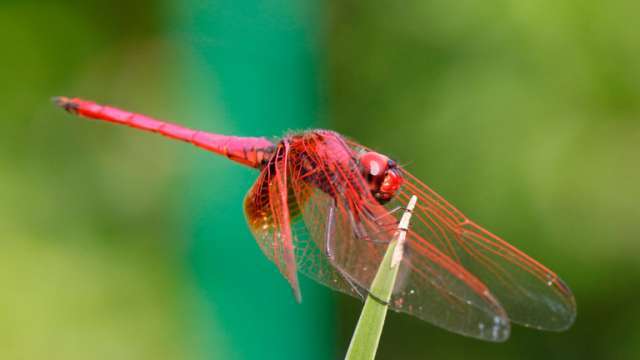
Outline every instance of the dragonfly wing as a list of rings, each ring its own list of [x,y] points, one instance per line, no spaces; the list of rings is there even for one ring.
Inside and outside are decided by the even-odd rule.
[[[323,285],[343,293],[362,299],[362,291],[347,280],[342,275],[331,262],[325,253],[324,243],[319,241],[316,237],[311,234],[299,211],[296,217],[292,217],[292,229],[296,251],[296,260],[299,271],[304,275]]]
[[[407,313],[453,332],[490,341],[505,341],[511,332],[508,318],[500,304],[480,281],[454,261],[434,247],[427,249],[417,249],[408,242],[389,305],[393,310]],[[306,201],[302,213],[310,233],[314,234],[315,240],[324,251],[324,257],[334,268],[339,268],[338,275],[347,276],[345,283],[355,283],[358,288],[368,292],[397,225],[395,217],[385,208],[376,204],[361,205],[360,210],[367,208],[360,216],[354,217],[354,211],[345,199],[337,201],[317,190]],[[356,288],[345,292],[359,299],[362,295]],[[315,274],[305,272],[306,267],[301,267],[301,272],[317,281]],[[333,220],[329,221],[330,213],[334,213]],[[333,224],[329,229],[327,223]]]
[[[288,144],[283,144],[277,148],[276,153],[268,165],[264,168],[256,182],[245,197],[245,211],[249,227],[262,250],[269,259],[276,264],[280,271],[290,284],[297,302],[301,301],[301,295],[297,275],[297,270],[295,256],[295,247],[291,227],[288,191],[287,163],[288,159]]]
[[[325,136],[320,140],[308,139],[303,148],[315,150],[304,154],[305,162],[313,164],[309,171],[299,171],[292,162],[292,189],[308,235],[322,254],[314,260],[305,262],[299,260],[301,272],[315,280],[359,298],[361,289],[368,292],[388,245],[396,230],[401,211],[393,212],[375,200],[360,173],[352,151],[341,139]],[[454,332],[491,341],[503,341],[509,336],[510,326],[505,311],[480,280],[434,246],[429,247],[427,252],[408,244],[389,307],[395,310],[405,312]],[[333,268],[332,274],[342,278],[337,287],[306,268],[325,267],[327,263]],[[346,285],[357,288],[345,291]],[[317,266],[320,259],[325,265]]]
[[[405,184],[396,198],[390,206],[399,206],[414,194],[419,198],[416,208],[413,213],[412,222],[407,241],[409,247],[414,251],[413,260],[416,264],[429,257],[426,253],[432,248],[436,248],[455,262],[473,274],[481,281],[488,286],[492,294],[496,296],[506,311],[511,321],[530,327],[546,330],[564,330],[572,324],[576,315],[575,299],[570,289],[556,274],[508,243],[471,221],[458,210],[411,174],[403,170]]]

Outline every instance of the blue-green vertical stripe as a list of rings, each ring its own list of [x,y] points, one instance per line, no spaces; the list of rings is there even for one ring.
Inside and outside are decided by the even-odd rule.
[[[193,242],[190,248],[190,258],[197,280],[198,291],[205,299],[203,324],[212,328],[203,332],[209,356],[239,359],[326,359],[335,357],[333,314],[330,291],[304,279],[302,283],[303,304],[296,304],[287,283],[274,266],[264,257],[247,229],[242,210],[243,196],[257,176],[256,171],[204,154],[196,159],[190,181],[188,212],[193,228]],[[184,36],[188,38],[191,61],[186,87],[192,94],[184,105],[190,109],[191,115],[201,118],[200,126],[211,131],[232,132],[236,135],[280,136],[289,130],[316,126],[319,111],[317,74],[319,49],[317,35],[319,20],[318,4],[313,1],[280,0],[276,1],[226,1],[205,2],[192,0],[177,3],[184,17]]]

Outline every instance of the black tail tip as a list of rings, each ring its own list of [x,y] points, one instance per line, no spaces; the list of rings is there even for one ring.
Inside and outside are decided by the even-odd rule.
[[[51,98],[51,100],[55,105],[60,107],[64,109],[69,112],[73,113],[77,112],[77,104],[71,99],[67,97],[61,96],[56,96]]]
[[[64,104],[68,102],[68,98],[63,96],[55,96],[51,98],[52,103],[53,103],[58,106],[63,107],[64,107]]]

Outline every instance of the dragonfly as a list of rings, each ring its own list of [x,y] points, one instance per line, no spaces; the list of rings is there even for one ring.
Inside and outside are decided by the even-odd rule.
[[[54,103],[73,114],[96,120],[101,120],[159,134],[189,143],[259,171],[259,175],[244,199],[244,209],[248,226],[264,255],[273,262],[289,284],[297,301],[302,301],[298,274],[302,274],[330,288],[362,300],[370,294],[370,287],[389,244],[393,238],[405,205],[414,194],[419,199],[412,213],[412,223],[408,230],[396,282],[388,305],[393,310],[408,314],[455,333],[492,342],[503,342],[510,336],[511,322],[540,330],[561,331],[571,327],[576,315],[575,298],[567,285],[552,271],[523,252],[477,224],[392,159],[331,130],[315,129],[289,133],[276,142],[263,137],[228,136],[197,130],[78,98],[56,97]]]

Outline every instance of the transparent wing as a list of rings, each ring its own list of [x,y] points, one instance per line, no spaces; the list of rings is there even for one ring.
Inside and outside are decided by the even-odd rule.
[[[490,289],[491,293],[497,297],[507,313],[511,321],[527,326],[547,330],[564,330],[574,322],[576,311],[574,296],[565,283],[553,272],[538,262],[490,232],[477,225],[410,173],[403,170],[405,184],[395,199],[388,206],[401,206],[414,193],[419,199],[412,217],[412,223],[408,236],[408,244],[417,254],[435,248],[472,273]],[[418,261],[427,254],[414,256],[414,261]]]
[[[328,286],[359,298],[366,295],[388,245],[395,231],[401,211],[394,212],[379,204],[372,196],[353,159],[353,152],[339,136],[333,137],[326,134],[321,139],[309,137],[303,145],[304,156],[299,155],[296,162],[292,162],[292,191],[295,196],[299,214],[304,223],[304,230],[295,233],[297,238],[305,237],[313,242],[314,256],[301,255],[301,246],[297,249],[299,270],[306,275]],[[433,245],[408,242],[396,285],[390,303],[392,309],[410,314],[454,332],[491,341],[503,341],[508,337],[510,329],[506,314],[498,302],[480,280]]]
[[[270,162],[263,170],[257,180],[249,191],[245,198],[245,213],[250,228],[257,242],[264,253],[277,267],[290,284],[297,301],[301,301],[301,295],[297,275],[294,238],[292,232],[288,193],[287,163],[288,159],[288,146],[285,144],[278,147],[275,155]]]

